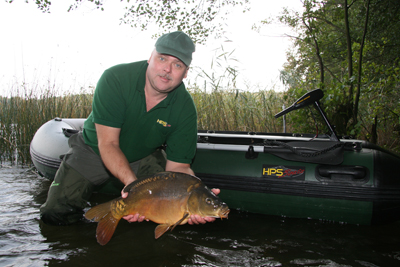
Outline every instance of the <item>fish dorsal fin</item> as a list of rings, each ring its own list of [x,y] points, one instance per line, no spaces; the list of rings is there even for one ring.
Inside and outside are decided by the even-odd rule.
[[[157,239],[161,236],[166,232],[169,230],[171,230],[171,231],[184,220],[188,217],[189,213],[185,213],[183,217],[173,225],[165,224],[161,224],[156,227],[155,232],[155,239]]]
[[[130,192],[131,190],[135,190],[140,187],[149,183],[165,180],[169,178],[168,176],[169,172],[161,172],[157,174],[156,175],[141,179],[135,181],[131,183],[124,188],[124,192]],[[173,174],[173,177],[175,177],[175,174]]]
[[[201,187],[201,183],[196,183],[194,184],[189,186],[187,190],[187,192],[190,192],[195,189],[199,187],[200,185]]]

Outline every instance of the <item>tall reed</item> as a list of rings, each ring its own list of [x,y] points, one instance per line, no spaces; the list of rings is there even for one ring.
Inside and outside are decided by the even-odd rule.
[[[93,93],[68,94],[60,96],[57,90],[32,91],[31,89],[22,87],[18,89],[19,96],[0,97],[1,104],[0,111],[0,160],[15,162],[17,152],[19,164],[31,164],[29,145],[37,129],[46,122],[56,117],[65,118],[86,118],[90,112]],[[273,118],[274,114],[278,112],[282,101],[279,93],[272,91],[260,91],[253,93],[235,89],[227,90],[215,90],[210,94],[196,87],[190,87],[189,90],[195,102],[198,112],[198,129],[258,132],[278,132],[281,128],[281,121]],[[35,86],[34,90],[39,89]]]
[[[201,90],[198,84],[189,85],[189,89],[195,102],[198,113],[198,126],[199,130],[262,132],[279,132],[282,128],[281,120],[274,120],[273,115],[279,112],[283,102],[282,93],[278,93],[273,90],[255,90],[249,87],[245,90],[237,89],[237,84],[239,76],[238,65],[239,61],[234,56],[235,50],[231,51],[226,51],[222,46],[214,50],[211,65],[212,72],[208,73],[203,69],[194,69],[197,74],[197,78],[201,78],[203,84]]]
[[[200,130],[231,131],[262,132],[280,132],[282,128],[281,120],[274,119],[273,115],[279,112],[282,105],[282,99],[279,94],[274,91],[262,91],[254,92],[242,91],[237,89],[225,90],[216,90],[210,93],[206,93],[198,88],[193,88],[190,90],[196,106],[198,114],[198,127]]]
[[[17,159],[18,163],[25,164],[30,164],[30,156],[29,149],[30,143],[37,129],[46,122],[56,117],[69,118],[87,117],[91,110],[92,95],[84,93],[74,95],[70,94],[61,95],[55,88],[44,88],[43,90],[39,86],[29,87],[23,83],[21,86],[11,88],[10,93],[11,96],[5,97],[0,97],[0,161],[8,161],[13,162]]]

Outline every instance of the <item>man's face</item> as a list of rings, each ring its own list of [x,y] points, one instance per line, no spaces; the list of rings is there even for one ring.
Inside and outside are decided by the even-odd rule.
[[[162,93],[166,93],[170,92],[180,85],[183,79],[187,77],[188,68],[182,61],[175,57],[165,54],[161,54],[154,50],[148,62],[149,65],[146,74],[146,80],[152,88],[158,92]]]

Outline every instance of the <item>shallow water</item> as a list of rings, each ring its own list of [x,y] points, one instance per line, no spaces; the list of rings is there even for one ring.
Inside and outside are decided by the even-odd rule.
[[[137,266],[321,266],[400,266],[400,222],[382,226],[361,226],[302,219],[294,219],[246,213],[234,210],[229,214],[229,219],[196,226],[185,225],[177,227],[157,240],[153,239],[155,224],[151,222],[135,223],[120,222],[112,239],[106,246],[101,246],[96,242],[95,235],[96,223],[83,222],[72,226],[58,227],[45,225],[39,221],[39,207],[45,200],[50,182],[27,169],[3,166],[0,170],[0,266],[118,266],[127,264]],[[108,200],[111,196],[95,195],[91,202],[95,204]]]

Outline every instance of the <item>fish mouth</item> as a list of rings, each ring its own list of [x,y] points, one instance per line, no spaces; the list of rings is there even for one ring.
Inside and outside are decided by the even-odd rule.
[[[230,211],[230,209],[226,207],[225,209],[221,209],[218,215],[221,219],[226,218],[227,220],[228,216],[228,215]]]

